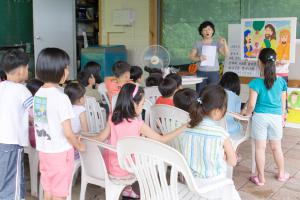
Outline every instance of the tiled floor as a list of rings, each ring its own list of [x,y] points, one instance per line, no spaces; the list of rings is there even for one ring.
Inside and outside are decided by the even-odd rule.
[[[275,177],[276,171],[276,167],[270,150],[268,147],[266,154],[266,167],[265,171],[266,179],[266,184],[261,187],[256,186],[248,180],[251,168],[251,145],[250,141],[243,143],[239,150],[242,156],[242,161],[234,169],[233,179],[242,199],[245,200],[258,200],[262,199],[275,200],[300,200],[300,129],[284,128],[284,137],[282,143],[285,159],[286,170],[291,174],[291,179],[284,183],[277,181]],[[86,196],[86,200],[100,200],[105,199],[104,190],[98,186],[88,185]],[[73,188],[73,200],[78,200],[80,191],[80,180],[78,180]],[[32,200],[36,198],[30,197],[29,179],[27,177],[28,185],[28,194],[26,199]]]

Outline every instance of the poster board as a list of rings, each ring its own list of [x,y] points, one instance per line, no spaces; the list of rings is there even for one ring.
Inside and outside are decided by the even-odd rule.
[[[258,54],[260,49],[267,48],[273,48],[276,52],[278,61],[285,61],[290,63],[294,63],[295,61],[296,36],[297,18],[295,17],[288,18],[259,18],[241,19],[241,25],[240,44],[242,48],[240,49],[241,53],[241,58],[251,60],[257,60]]]
[[[300,128],[300,88],[288,88],[288,112],[286,124],[287,127]]]
[[[225,60],[224,67],[224,73],[228,71],[231,71],[236,73],[240,76],[249,77],[257,77],[260,75],[260,71],[256,61],[246,60],[241,60],[240,39],[241,29],[241,25],[239,24],[229,24],[228,27],[228,43],[230,54]]]

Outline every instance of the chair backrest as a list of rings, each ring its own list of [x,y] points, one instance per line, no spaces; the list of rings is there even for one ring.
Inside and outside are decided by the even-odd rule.
[[[99,104],[94,97],[85,96],[85,105],[87,117],[89,132],[98,132],[105,128],[106,122],[106,112],[104,108],[101,108]]]
[[[161,93],[159,91],[157,86],[154,86],[150,87],[146,87],[144,88],[145,94],[145,99],[149,100],[153,105],[154,105],[157,99],[157,98],[161,96]]]
[[[111,105],[108,97],[107,90],[105,84],[106,83],[100,83],[98,86],[98,91],[100,95],[102,103],[107,104],[109,108],[110,112],[111,110]]]
[[[173,106],[158,104],[157,105],[153,105],[150,109],[150,117],[149,115],[150,121],[150,127],[156,131],[157,132],[164,134],[166,134],[174,130],[184,124],[190,121],[189,114],[185,111]],[[169,144],[178,150],[180,150],[181,145],[179,143],[178,137],[173,140]]]
[[[107,149],[117,151],[112,146],[107,144],[92,140],[88,138],[82,137],[82,141],[85,143],[86,149],[84,152],[80,152],[79,151],[81,160],[82,172],[87,177],[98,180],[101,182],[103,181],[103,183],[102,187],[105,187],[104,183],[106,178],[108,178],[108,174],[104,159],[102,155],[102,151],[103,149]]]
[[[191,172],[183,156],[174,149],[166,145],[156,141],[141,137],[128,137],[120,140],[117,144],[117,152],[120,166],[124,169],[132,173],[134,173],[139,183],[141,194],[141,200],[163,200],[167,199],[178,200],[178,173],[180,172],[184,177],[188,187],[193,192],[197,190],[196,184]],[[170,177],[170,183],[169,185],[166,176],[166,165],[171,166]]]
[[[144,106],[143,105],[144,116],[144,120],[147,125],[150,126],[150,110],[153,104],[147,99],[145,99]]]

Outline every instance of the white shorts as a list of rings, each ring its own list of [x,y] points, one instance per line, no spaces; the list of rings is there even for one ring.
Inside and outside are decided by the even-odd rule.
[[[281,115],[270,114],[266,113],[254,113],[253,117],[252,118],[251,137],[257,140],[278,140],[282,139],[283,130],[282,117]]]

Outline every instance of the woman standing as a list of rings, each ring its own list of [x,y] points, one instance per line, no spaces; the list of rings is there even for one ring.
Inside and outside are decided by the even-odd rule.
[[[201,35],[202,39],[196,42],[189,55],[189,57],[192,61],[197,62],[198,67],[197,74],[198,77],[208,77],[202,83],[196,84],[196,89],[199,94],[207,85],[215,84],[218,84],[219,80],[219,70],[218,53],[220,53],[225,56],[229,56],[229,49],[226,41],[225,38],[221,37],[218,42],[213,40],[213,37],[215,32],[215,28],[213,23],[209,21],[204,21],[206,22],[201,23],[199,27],[198,28],[199,34]],[[202,67],[201,62],[207,60],[207,56],[203,55],[202,52],[202,47],[205,46],[215,46],[216,48],[216,53],[214,65],[210,66],[203,66]]]

